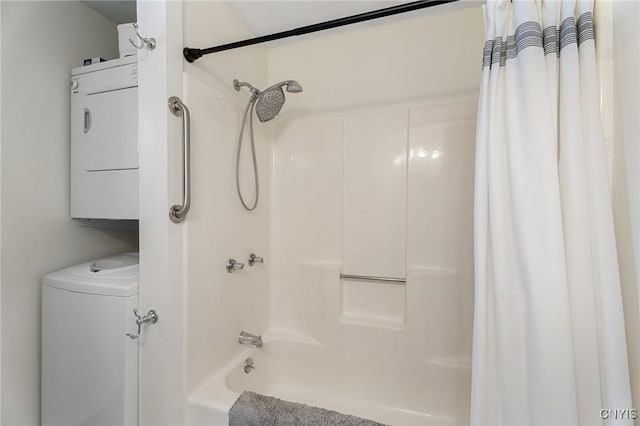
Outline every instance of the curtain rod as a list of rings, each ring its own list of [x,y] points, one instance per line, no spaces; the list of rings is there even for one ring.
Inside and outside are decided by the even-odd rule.
[[[186,60],[191,63],[203,56],[209,54],[238,48],[280,39],[307,34],[366,21],[408,12],[452,2],[460,0],[421,0],[381,9],[332,20],[301,27],[268,35],[248,39],[203,49],[184,47],[183,54]]]

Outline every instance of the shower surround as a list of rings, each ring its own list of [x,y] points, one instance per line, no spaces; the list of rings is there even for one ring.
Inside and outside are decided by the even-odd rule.
[[[483,30],[481,8],[473,8],[424,12],[398,20],[322,34],[271,47],[258,46],[209,57],[185,66],[183,93],[192,113],[193,206],[185,226],[185,273],[187,285],[187,424],[225,424],[228,410],[244,389],[393,424],[459,424],[468,421],[473,293],[472,219],[475,121]],[[232,82],[235,77],[265,87],[276,81],[295,79],[304,86],[304,93],[290,97],[278,117],[268,123],[254,123],[262,197],[255,212],[245,212],[236,197],[234,183],[235,142],[246,95],[233,91]],[[185,45],[209,45],[217,41],[209,32],[212,16],[221,22],[214,35],[221,41],[251,36],[228,3],[187,2],[184,8]],[[266,262],[228,275],[223,266],[229,256],[243,263],[252,251]],[[241,330],[263,335],[264,348],[247,348],[236,343]],[[406,284],[340,279],[340,274],[406,278]],[[252,183],[249,151],[242,151],[242,183]],[[242,368],[247,357],[253,357],[255,369],[246,375]],[[242,187],[251,199],[251,186]]]

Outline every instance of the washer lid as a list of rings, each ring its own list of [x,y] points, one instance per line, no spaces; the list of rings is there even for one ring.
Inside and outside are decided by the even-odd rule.
[[[137,278],[139,269],[139,258],[138,253],[127,253],[97,260],[65,269],[70,274],[87,278],[93,278],[128,279]]]
[[[129,296],[138,294],[139,268],[139,258],[137,253],[126,253],[74,266],[43,276],[43,285],[70,291],[99,295],[118,296]]]

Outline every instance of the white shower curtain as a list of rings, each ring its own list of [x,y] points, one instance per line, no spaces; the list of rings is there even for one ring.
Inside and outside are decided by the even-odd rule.
[[[633,423],[601,418],[611,414],[600,410],[632,408],[631,403],[622,303],[602,129],[599,112],[599,90],[592,14],[594,1],[488,0],[486,7],[486,39],[477,132],[475,210],[475,310],[473,351],[471,425],[506,425],[527,424],[550,425]]]

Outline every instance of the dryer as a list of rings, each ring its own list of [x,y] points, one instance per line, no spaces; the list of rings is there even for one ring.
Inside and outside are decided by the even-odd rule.
[[[137,145],[138,123],[138,93],[137,56],[130,56],[122,58],[73,69],[71,83],[71,181],[70,212],[72,218],[82,219],[138,220],[138,152]]]

